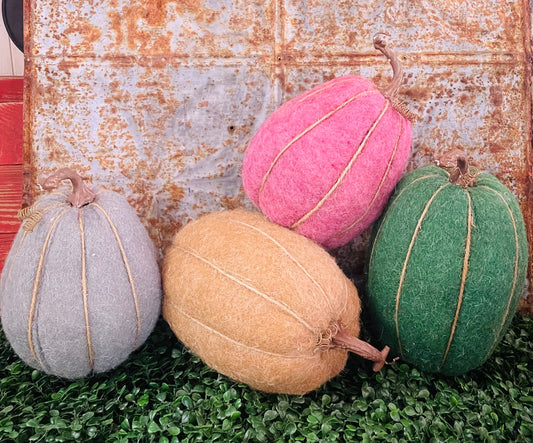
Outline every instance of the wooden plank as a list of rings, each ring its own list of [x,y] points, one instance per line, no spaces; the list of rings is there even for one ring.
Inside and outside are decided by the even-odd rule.
[[[23,102],[23,92],[24,78],[19,76],[20,77],[4,77],[0,76],[0,103],[11,102]]]
[[[0,272],[2,271],[5,261],[10,249],[15,236],[15,234],[13,233],[0,233]]]
[[[13,233],[17,231],[20,223],[16,216],[18,211],[21,207],[22,193],[22,165],[0,165],[0,233]]]
[[[4,262],[20,223],[16,215],[21,206],[22,190],[23,118],[23,77],[0,77],[0,273],[3,267]]]
[[[0,103],[0,165],[17,164],[22,164],[23,144],[23,106],[20,101],[19,103]]]

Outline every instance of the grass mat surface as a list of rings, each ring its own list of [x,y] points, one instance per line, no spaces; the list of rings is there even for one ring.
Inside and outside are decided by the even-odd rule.
[[[160,321],[148,342],[124,364],[112,372],[72,383],[47,376],[24,365],[11,350],[4,337],[0,333],[0,441],[133,441],[178,442],[240,441],[261,442],[321,441],[394,442],[533,442],[533,318],[517,318],[492,358],[481,368],[461,377],[443,377],[422,373],[402,363],[374,375],[367,363],[352,355],[343,374],[307,396],[270,395],[257,392],[213,372],[181,346],[164,322]]]

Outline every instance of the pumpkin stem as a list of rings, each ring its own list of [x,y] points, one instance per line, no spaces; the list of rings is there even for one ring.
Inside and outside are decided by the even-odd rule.
[[[476,182],[477,173],[470,170],[469,161],[466,155],[459,150],[454,150],[451,154],[451,160],[443,162],[442,167],[449,170],[449,181],[452,183],[465,188],[475,186]]]
[[[96,199],[96,195],[85,183],[79,174],[75,171],[69,168],[62,168],[47,178],[39,181],[39,185],[44,189],[48,191],[55,189],[59,186],[60,182],[67,179],[71,181],[72,185],[72,194],[67,199],[74,207],[79,208],[87,204],[91,203]]]
[[[387,345],[380,351],[368,343],[350,335],[341,327],[332,339],[332,346],[348,350],[362,357],[375,362],[372,369],[377,373],[386,363],[386,359],[390,349]]]
[[[418,116],[410,111],[406,106],[398,97],[398,92],[403,80],[403,68],[398,57],[395,52],[391,50],[380,36],[380,34],[385,35],[390,35],[385,32],[380,32],[374,36],[374,47],[385,55],[391,64],[393,71],[393,76],[390,84],[385,89],[381,90],[382,94],[389,100],[396,111],[409,120],[417,119]]]

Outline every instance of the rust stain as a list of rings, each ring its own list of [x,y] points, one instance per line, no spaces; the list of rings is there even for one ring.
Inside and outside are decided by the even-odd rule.
[[[501,87],[497,85],[492,85],[494,86],[490,86],[490,98],[492,105],[496,108],[498,108],[502,106],[504,97],[503,92],[501,89]]]
[[[506,149],[504,145],[494,142],[490,142],[489,140],[488,146],[489,150],[493,153],[500,153],[505,152]]]
[[[111,28],[117,37],[114,45],[118,50],[126,39],[128,48],[145,53],[149,53],[154,50],[160,53],[170,53],[170,44],[171,32],[165,32],[154,39],[154,28],[165,29],[167,13],[167,5],[172,4],[176,4],[176,0],[158,0],[147,2],[140,2],[124,5],[120,11],[113,9],[108,12],[108,16],[111,22]]]
[[[77,44],[80,51],[86,51],[88,52],[94,49],[94,45],[102,35],[102,31],[97,26],[91,25],[87,23],[80,22],[72,25],[64,29],[64,38],[71,38],[73,33],[79,35],[83,40]]]
[[[119,48],[123,45],[125,37],[124,36],[124,32],[122,24],[123,22],[123,15],[115,9],[111,9],[108,13],[108,16],[110,20],[110,26],[115,35],[114,44],[114,48]],[[116,8],[116,4],[112,4],[111,7]],[[116,1],[112,3],[118,3]]]
[[[175,201],[179,201],[185,196],[185,192],[183,188],[175,184],[171,184],[167,186],[166,190],[170,195],[171,198]]]

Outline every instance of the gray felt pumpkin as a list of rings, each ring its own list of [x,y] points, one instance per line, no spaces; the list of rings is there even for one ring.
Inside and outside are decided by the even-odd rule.
[[[80,378],[112,369],[126,360],[131,352],[144,342],[151,332],[159,316],[162,292],[155,248],[145,229],[134,211],[124,198],[115,192],[88,188],[77,173],[67,168],[60,170],[41,184],[45,190],[54,189],[63,179],[71,179],[73,187],[72,195],[62,191],[49,193],[40,197],[35,204],[19,213],[22,223],[6,261],[0,282],[0,303],[2,324],[6,337],[19,357],[29,365],[50,374],[71,379]]]

